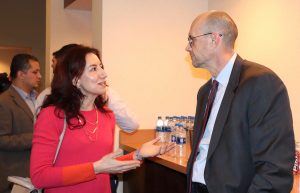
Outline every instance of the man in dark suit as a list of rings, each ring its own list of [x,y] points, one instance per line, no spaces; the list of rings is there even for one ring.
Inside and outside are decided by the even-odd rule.
[[[209,11],[200,15],[193,21],[189,33],[189,43],[186,49],[190,54],[193,66],[197,68],[205,68],[211,73],[212,78],[200,88],[197,98],[197,105],[192,148],[192,152],[187,167],[187,192],[198,193],[256,193],[260,192],[269,193],[290,193],[293,183],[292,171],[295,155],[294,138],[292,118],[287,90],[283,83],[277,75],[269,69],[261,65],[243,59],[234,52],[234,44],[238,34],[236,25],[229,15],[220,11]],[[209,94],[213,79],[218,82],[217,92],[214,99],[210,98]],[[208,100],[213,101],[211,109],[209,110]],[[204,116],[208,117],[206,122]]]
[[[30,152],[32,141],[33,126],[35,110],[35,98],[36,94],[34,89],[38,87],[41,77],[39,63],[35,57],[28,54],[17,54],[13,59],[10,68],[10,75],[12,82],[11,86],[4,92],[0,96],[0,192],[10,192],[9,188],[9,184],[7,180],[8,176],[18,176],[29,177],[29,166]]]

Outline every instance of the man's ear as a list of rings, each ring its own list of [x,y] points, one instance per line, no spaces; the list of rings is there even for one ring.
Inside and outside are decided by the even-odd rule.
[[[17,77],[21,79],[24,79],[24,77],[26,73],[20,70],[17,72]]]
[[[212,33],[212,41],[213,43],[217,43],[218,44],[220,42],[221,38],[220,34],[216,33]]]

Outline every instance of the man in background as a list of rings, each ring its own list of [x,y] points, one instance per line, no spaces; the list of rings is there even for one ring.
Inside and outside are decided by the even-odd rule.
[[[260,192],[269,193],[290,193],[293,183],[292,169],[295,157],[295,148],[292,117],[287,89],[278,76],[269,69],[259,64],[242,59],[234,50],[234,44],[238,35],[238,31],[235,23],[227,13],[220,11],[208,11],[198,16],[191,25],[186,49],[190,54],[193,66],[197,68],[206,68],[210,73],[212,78],[200,88],[197,98],[197,105],[192,148],[192,152],[187,167],[188,193],[256,193]]]
[[[35,105],[36,93],[35,89],[38,87],[41,80],[40,67],[37,58],[28,54],[18,54],[13,57],[10,68],[10,76],[12,83],[9,88],[0,95],[0,192],[10,192],[9,187],[9,183],[6,178],[9,176],[21,176],[25,177],[29,176],[29,165],[30,151],[32,142],[33,126],[35,115]]]
[[[9,88],[9,87],[11,83],[8,77],[7,73],[3,72],[5,73],[0,73],[0,94]]]

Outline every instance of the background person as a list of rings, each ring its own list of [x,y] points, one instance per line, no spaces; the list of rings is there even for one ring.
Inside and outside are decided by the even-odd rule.
[[[5,73],[0,73],[0,94],[9,88],[9,87],[11,83],[8,77],[7,73],[3,72]]]
[[[22,176],[29,176],[29,162],[34,120],[36,91],[35,90],[39,85],[41,78],[39,62],[36,57],[28,54],[18,54],[13,57],[10,67],[10,76],[12,83],[9,88],[0,95],[0,192],[10,192],[9,183],[6,178],[11,175]]]

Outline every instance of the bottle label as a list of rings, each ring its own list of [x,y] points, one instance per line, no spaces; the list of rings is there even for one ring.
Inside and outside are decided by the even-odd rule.
[[[186,144],[186,138],[182,137],[177,137],[176,142],[176,144],[182,145],[180,144]]]
[[[156,129],[156,131],[161,132],[163,131],[163,127],[161,126],[157,126]]]
[[[177,136],[173,135],[171,137],[171,142],[176,142],[176,137]]]

